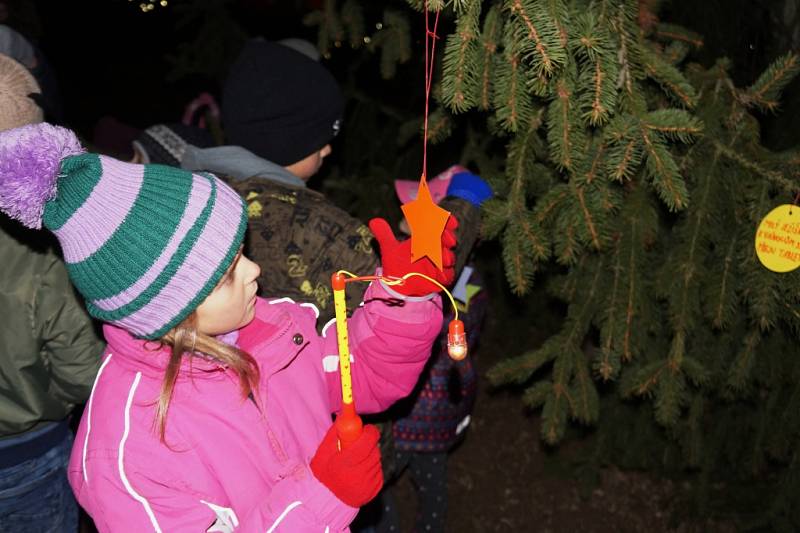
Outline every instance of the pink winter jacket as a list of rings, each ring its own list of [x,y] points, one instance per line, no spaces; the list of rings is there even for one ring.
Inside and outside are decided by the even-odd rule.
[[[320,337],[315,330],[316,310],[312,304],[296,304],[287,298],[257,301],[255,320],[239,332],[237,344],[256,358],[261,372],[256,402],[242,397],[236,375],[212,360],[185,357],[167,414],[166,443],[161,443],[153,420],[169,351],[156,343],[133,339],[126,331],[107,324],[103,329],[109,345],[76,436],[68,470],[72,489],[101,532],[228,532],[329,532],[346,530],[359,509],[348,507],[314,477],[308,465],[341,403],[335,324],[331,320]],[[410,392],[428,356],[442,321],[440,300],[396,302],[379,284],[372,284],[349,323],[354,398],[359,412],[379,412]]]

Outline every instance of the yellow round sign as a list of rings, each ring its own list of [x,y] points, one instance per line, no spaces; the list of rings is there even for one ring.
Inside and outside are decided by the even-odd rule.
[[[755,239],[755,249],[760,262],[769,270],[780,273],[790,272],[800,267],[800,206],[785,204],[772,210],[761,222],[758,228]]]

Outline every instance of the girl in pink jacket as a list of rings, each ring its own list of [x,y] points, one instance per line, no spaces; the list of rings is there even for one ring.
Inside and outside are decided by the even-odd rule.
[[[347,530],[359,507],[376,495],[382,484],[376,429],[367,425],[358,441],[341,450],[331,421],[341,402],[335,324],[328,323],[320,336],[316,332],[317,311],[312,304],[296,304],[287,298],[263,299],[256,297],[259,268],[241,253],[247,213],[242,199],[211,174],[197,174],[158,165],[135,165],[84,152],[71,131],[42,123],[0,133],[0,209],[29,227],[48,227],[59,239],[70,276],[92,315],[103,321],[108,347],[74,441],[68,479],[78,499],[100,531],[291,532]],[[374,282],[349,322],[354,394],[360,411],[378,412],[411,391],[441,327],[442,313],[436,285],[414,278],[397,287]],[[425,273],[446,284],[452,280],[455,220],[442,237],[445,271],[438,271],[426,259],[411,265],[409,241],[397,242],[383,219],[370,222],[381,246],[384,274],[398,277],[412,270]]]

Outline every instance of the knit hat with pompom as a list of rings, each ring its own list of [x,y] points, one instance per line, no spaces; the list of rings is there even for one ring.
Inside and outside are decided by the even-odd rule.
[[[28,95],[41,93],[40,87],[30,72],[22,65],[6,55],[0,54],[0,131],[6,130],[33,123],[43,121],[43,113],[39,105]]]
[[[158,165],[135,165],[104,156],[85,152],[70,130],[44,123],[25,126],[0,133],[0,210],[31,228],[45,227],[54,233],[60,242],[71,280],[86,300],[90,314],[100,320],[115,324],[142,338],[157,339],[181,322],[204,301],[233,261],[243,240],[247,219],[244,201],[231,189],[211,174],[193,174],[184,170]]]

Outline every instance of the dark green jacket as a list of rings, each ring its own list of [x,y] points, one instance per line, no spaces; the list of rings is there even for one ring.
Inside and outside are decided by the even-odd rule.
[[[5,217],[0,222],[0,353],[0,438],[14,436],[35,428],[44,422],[64,420],[76,404],[86,400],[90,392],[104,346],[97,336],[91,320],[69,281],[63,262],[48,245],[33,249],[21,241],[42,237],[36,233],[23,230]]]
[[[372,235],[367,226],[334,205],[320,193],[309,189],[278,184],[267,179],[255,177],[244,180],[229,179],[228,183],[242,195],[248,203],[249,221],[247,250],[250,258],[261,267],[260,288],[264,296],[289,297],[298,302],[314,303],[321,313],[317,324],[321,327],[334,316],[330,277],[335,271],[343,269],[358,275],[372,275],[381,260],[372,244]],[[449,197],[443,200],[441,206],[451,212],[459,221],[456,269],[460,272],[479,232],[480,214],[478,209],[465,200]],[[348,310],[359,304],[367,283],[347,284],[346,294]]]

